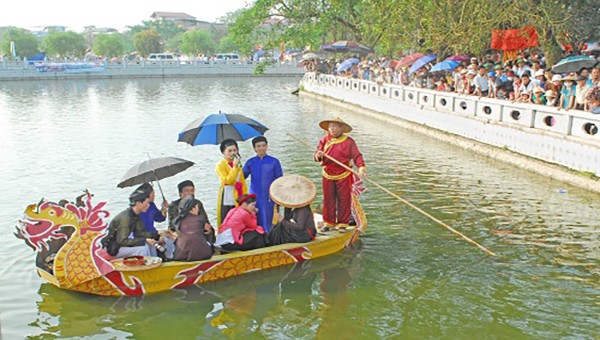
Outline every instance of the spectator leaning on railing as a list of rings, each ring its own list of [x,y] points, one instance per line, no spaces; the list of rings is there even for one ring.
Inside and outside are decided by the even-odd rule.
[[[590,69],[583,69],[576,73],[572,73],[563,78],[561,74],[552,74],[550,65],[545,65],[545,59],[537,55],[524,54],[518,54],[516,63],[509,60],[503,65],[490,56],[480,59],[474,57],[461,63],[452,71],[429,73],[430,65],[426,65],[409,76],[407,66],[396,69],[389,67],[390,58],[365,59],[337,76],[373,81],[379,84],[390,84],[412,86],[462,94],[532,103],[566,109],[588,110],[598,112],[599,108],[598,89],[600,82],[600,65]],[[344,60],[330,60],[318,61],[317,72],[335,74],[337,66]]]
[[[583,110],[587,109],[587,103],[586,98],[587,94],[591,87],[587,85],[588,78],[584,75],[581,75],[576,78],[576,83],[577,83],[575,91],[575,109],[579,110]]]

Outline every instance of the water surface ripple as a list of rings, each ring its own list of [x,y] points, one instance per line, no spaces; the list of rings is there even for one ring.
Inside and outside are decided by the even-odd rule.
[[[0,252],[0,334],[5,338],[171,338],[175,329],[179,338],[206,337],[239,337],[285,339],[338,338],[467,339],[478,338],[501,339],[596,339],[600,333],[599,201],[598,196],[482,157],[429,138],[313,99],[289,95],[297,87],[298,78],[236,79],[201,78],[0,83],[0,179],[4,193],[0,197],[0,224],[4,229]],[[219,111],[247,115],[269,126],[270,153],[281,159],[285,172],[304,174],[319,183],[319,169],[311,159],[312,152],[286,135],[288,130],[315,144],[322,133],[316,125],[323,119],[338,114],[355,127],[353,134],[365,156],[371,178],[500,255],[494,259],[371,185],[362,200],[369,219],[368,232],[356,246],[341,253],[293,267],[284,267],[201,286],[137,298],[106,298],[59,290],[41,280],[34,272],[34,253],[11,233],[26,205],[45,197],[55,200],[75,197],[87,187],[101,200],[106,200],[113,216],[125,207],[130,189],[115,188],[125,171],[148,156],[176,156],[195,161],[196,165],[178,176],[161,181],[169,199],[177,198],[176,183],[187,178],[196,181],[197,193],[214,221],[218,185],[214,167],[221,157],[216,146],[190,147],[176,141],[178,133],[192,120]],[[249,141],[240,148],[245,159],[253,154]]]

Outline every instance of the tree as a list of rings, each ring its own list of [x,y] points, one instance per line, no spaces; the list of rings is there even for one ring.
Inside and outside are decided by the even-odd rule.
[[[193,31],[189,31],[183,34],[181,43],[178,48],[184,53],[191,56],[195,56],[199,54],[208,54],[212,51],[214,51],[216,45],[213,38],[212,34],[208,31],[202,30],[197,30]]]
[[[177,36],[179,34],[185,32],[185,29],[177,25],[174,21],[168,20],[161,20],[157,21],[150,20],[146,21],[142,21],[142,25],[138,25],[129,27],[129,34],[133,35],[134,37],[139,33],[147,31],[153,31],[157,33],[160,37],[160,42],[161,46],[167,46],[170,40]]]
[[[37,37],[27,30],[18,28],[11,27],[4,32],[0,45],[0,48],[3,55],[12,56],[11,49],[11,42],[14,42],[14,46],[16,51],[16,55],[20,58],[29,57],[37,54],[39,51],[38,47],[39,43]]]
[[[162,52],[162,40],[160,35],[156,31],[150,30],[137,33],[134,37],[134,45],[136,49],[139,54],[145,57],[151,53],[158,53]]]
[[[241,49],[239,45],[235,42],[234,37],[230,34],[226,34],[220,41],[218,45],[218,50],[223,52],[227,52],[240,51]]]
[[[83,57],[86,50],[86,43],[83,35],[73,32],[51,32],[46,37],[43,42],[45,49],[49,55],[55,55],[62,58],[67,57]]]
[[[118,57],[123,56],[125,49],[125,45],[123,37],[118,32],[113,34],[102,34],[95,37],[93,45],[93,50],[94,54],[103,56],[107,58]]]

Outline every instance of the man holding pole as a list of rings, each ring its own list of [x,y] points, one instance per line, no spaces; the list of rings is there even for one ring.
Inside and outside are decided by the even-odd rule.
[[[323,129],[327,131],[327,135],[320,140],[314,156],[315,161],[319,162],[323,166],[322,175],[323,177],[322,182],[324,199],[323,204],[323,218],[326,230],[331,228],[344,229],[349,225],[352,201],[352,189],[353,179],[352,172],[338,164],[333,159],[351,168],[353,162],[358,168],[358,174],[362,177],[366,177],[366,170],[363,158],[354,140],[345,134],[352,131],[352,127],[337,116],[336,118],[320,121],[319,126]]]

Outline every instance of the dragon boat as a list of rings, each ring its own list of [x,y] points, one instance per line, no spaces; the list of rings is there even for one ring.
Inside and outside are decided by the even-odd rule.
[[[69,203],[63,206],[55,203],[42,201],[27,207],[15,234],[37,252],[36,263],[38,274],[50,283],[62,289],[77,291],[92,294],[108,296],[143,295],[200,284],[266,269],[298,263],[336,253],[355,242],[366,229],[366,219],[358,200],[353,196],[353,215],[357,223],[355,227],[348,228],[345,232],[331,231],[318,234],[313,241],[306,243],[293,243],[214,256],[208,260],[189,262],[170,261],[162,263],[159,258],[149,258],[144,265],[133,267],[122,266],[122,261],[108,257],[100,242],[107,233],[109,212],[103,209],[107,202],[92,204],[92,195],[88,195],[82,207]]]

